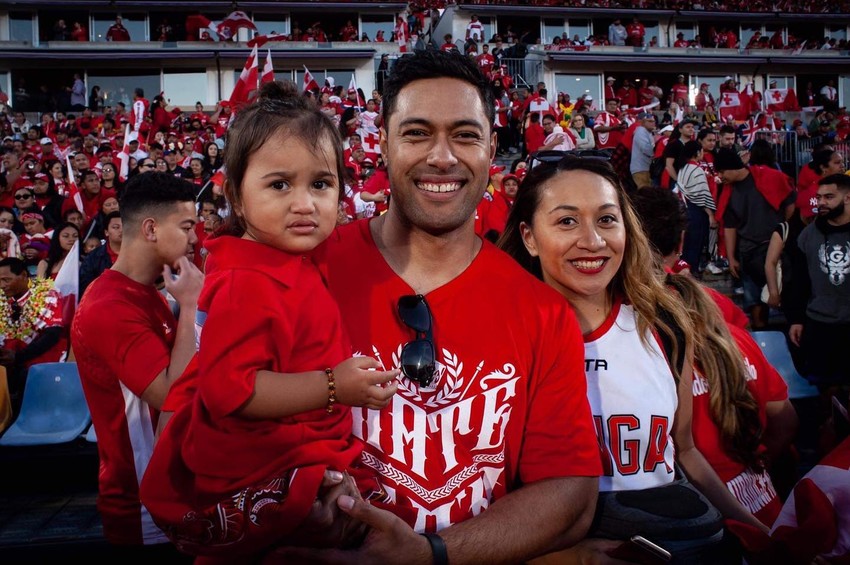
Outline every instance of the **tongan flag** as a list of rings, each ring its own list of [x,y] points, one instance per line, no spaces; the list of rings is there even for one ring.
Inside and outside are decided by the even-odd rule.
[[[409,37],[408,26],[407,22],[402,19],[404,18],[398,17],[397,19],[397,23],[394,30],[396,35],[396,40],[399,47],[399,51],[403,53],[407,51],[407,44]]]
[[[216,25],[216,32],[223,39],[228,40],[236,36],[238,29],[245,28],[257,31],[255,24],[245,12],[241,11],[234,11],[223,20]]]
[[[215,24],[205,16],[198,14],[191,15],[186,18],[185,28],[187,41],[197,41],[201,36],[201,31],[209,29],[207,30],[215,31]]]
[[[232,92],[229,101],[234,111],[238,110],[239,106],[243,105],[250,101],[251,94],[257,90],[258,76],[257,47],[254,47],[251,52]]]
[[[719,105],[719,111],[721,119],[725,121],[730,114],[734,119],[739,121],[746,118],[746,111],[741,101],[741,94],[734,92],[726,92],[721,95]]]
[[[87,218],[80,190],[75,181],[74,176],[74,170],[72,166],[70,154],[66,158],[66,165],[68,169],[68,188],[67,186],[68,197],[72,199],[77,209],[87,221],[90,218]]]
[[[65,300],[65,304],[63,310],[63,319],[69,324],[73,316],[79,297],[79,273],[80,269],[79,250],[79,238],[68,253],[55,279],[54,287]]]
[[[320,89],[319,86],[315,79],[305,65],[304,70],[303,85],[302,92],[306,92]]]
[[[119,167],[119,180],[122,182],[126,181],[129,174],[129,164],[130,152],[129,148],[130,138],[130,126],[128,122],[125,128],[125,131],[123,145],[118,157],[120,166]]]
[[[267,55],[260,80],[260,85],[265,84],[269,82],[273,82],[275,79],[274,71],[270,51],[270,49],[267,50]]]
[[[800,111],[800,109],[796,95],[793,89],[787,88],[782,89],[769,89],[765,91],[764,96],[768,111]]]

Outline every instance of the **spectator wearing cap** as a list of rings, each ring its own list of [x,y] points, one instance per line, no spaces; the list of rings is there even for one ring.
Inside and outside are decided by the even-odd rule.
[[[696,139],[696,129],[699,124],[692,120],[682,120],[675,128],[671,135],[670,140],[667,144],[664,151],[663,156],[665,160],[665,167],[660,186],[673,189],[673,183],[678,178],[678,174],[675,168],[675,164],[684,148],[685,144],[690,141]]]
[[[185,170],[179,163],[183,160],[182,151],[183,145],[179,142],[170,142],[165,147],[163,153],[163,157],[166,162],[168,167],[167,171],[177,177],[183,178]]]
[[[656,128],[656,120],[654,115],[649,112],[642,112],[637,115],[638,124],[634,132],[630,161],[630,172],[637,188],[642,188],[651,186],[650,167],[654,152],[654,138],[653,133]]]
[[[129,134],[128,145],[130,157],[134,158],[137,161],[141,161],[142,158],[148,157],[148,153],[141,149],[139,138],[139,134],[133,131]]]
[[[783,173],[769,167],[752,166],[749,170],[735,151],[730,149],[720,149],[715,157],[714,166],[721,180],[731,191],[729,200],[723,213],[724,236],[731,275],[742,279],[744,290],[744,309],[749,311],[753,329],[762,329],[766,326],[768,310],[760,298],[762,287],[766,284],[765,267],[768,245],[775,227],[793,214],[796,192]]]
[[[33,190],[35,197],[35,203],[38,209],[43,213],[46,222],[48,226],[56,226],[61,220],[61,211],[64,197],[57,193],[55,182],[52,182],[50,173],[44,172],[40,172],[33,175]],[[53,165],[54,161],[49,164]]]
[[[41,160],[42,164],[52,160],[57,160],[61,157],[56,151],[54,147],[54,143],[52,139],[48,137],[44,137],[40,139],[41,153]]]
[[[689,88],[687,84],[685,75],[679,74],[677,77],[677,81],[671,89],[670,98],[670,102],[674,102],[683,107],[689,104]]]
[[[614,86],[617,80],[613,77],[609,75],[606,79],[606,84],[604,94],[604,100],[607,104],[607,100],[618,98]]]

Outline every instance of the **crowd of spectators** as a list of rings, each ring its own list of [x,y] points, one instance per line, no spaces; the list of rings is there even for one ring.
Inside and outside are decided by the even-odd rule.
[[[459,0],[457,4],[474,5],[488,4],[495,5],[521,5],[580,8],[597,8],[637,10],[666,10],[722,12],[769,13],[847,13],[850,9],[850,4],[845,1],[817,0],[810,2],[803,0],[715,0],[711,1],[693,0],[639,0],[635,1],[627,0],[517,0],[509,2],[502,0],[483,1],[479,0]],[[436,5],[445,5],[445,2],[435,2]]]
[[[18,285],[4,288],[9,298],[27,300],[25,291],[58,276],[76,240],[80,240],[80,293],[114,264],[121,252],[122,230],[119,198],[127,179],[154,170],[188,179],[197,192],[197,224],[192,228],[197,236],[188,257],[202,271],[206,257],[204,242],[232,212],[222,190],[223,141],[234,110],[227,101],[221,101],[210,116],[199,101],[191,114],[169,106],[161,93],[149,101],[141,89],[135,89],[131,105],[98,106],[79,87],[80,77],[76,74],[68,98],[74,111],[44,112],[38,124],[30,123],[19,109],[0,115],[2,166],[0,170],[0,258],[21,261],[25,270],[17,272],[18,262],[0,263],[0,276],[7,267]],[[712,121],[707,111],[714,94],[701,89],[706,107],[698,112],[681,98],[688,90],[682,74],[667,93],[656,81],[646,80],[639,85],[610,76],[602,101],[585,94],[574,100],[566,91],[551,96],[543,82],[531,90],[516,88],[503,59],[502,38],[497,36],[494,49],[475,43],[463,49],[489,79],[496,106],[496,126],[499,155],[529,154],[541,149],[610,149],[614,167],[623,167],[621,148],[626,147],[625,179],[648,180],[652,161],[659,157],[666,167],[657,184],[689,190],[684,181],[685,174],[710,174],[715,183],[733,181],[719,173],[737,170],[737,163],[713,163],[714,142],[731,151],[747,141],[756,126],[773,133],[782,122],[759,122],[759,111],[742,120]],[[339,225],[386,212],[391,192],[387,170],[377,143],[383,100],[380,86],[367,98],[362,91],[337,85],[329,77],[321,87],[303,94],[337,125],[344,140],[345,193],[339,206]],[[818,112],[807,131],[822,137],[821,146],[850,134],[850,118],[843,108]],[[495,162],[490,169],[490,185],[483,201],[489,217],[493,199],[509,187],[515,192],[524,175],[518,159],[509,174]],[[13,372],[35,361],[35,356],[0,356],[0,363],[11,364]],[[704,243],[701,239],[688,268],[699,277]],[[718,196],[708,188],[699,194],[708,208]],[[638,145],[648,143],[648,156],[635,166]],[[492,237],[487,223],[475,222],[479,236]],[[73,186],[78,186],[83,204],[80,210],[72,198]],[[713,209],[704,223],[716,229],[718,220]],[[738,270],[732,249],[726,264],[734,271]],[[459,49],[448,37],[443,50]],[[463,39],[474,40],[474,24]],[[714,266],[725,255],[709,256]],[[753,146],[751,164],[756,165],[755,142]],[[67,347],[67,342],[56,341],[53,347]],[[127,152],[126,167],[118,155]]]

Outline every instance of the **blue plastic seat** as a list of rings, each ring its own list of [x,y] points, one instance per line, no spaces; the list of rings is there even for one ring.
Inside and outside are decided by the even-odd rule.
[[[0,445],[11,446],[25,446],[55,444],[70,442],[80,436],[87,428],[91,422],[90,414],[83,391],[76,363],[71,362],[45,363],[34,365],[30,368],[27,376],[20,413],[17,419],[0,438]]]
[[[767,359],[784,379],[788,387],[789,399],[798,399],[815,397],[819,396],[819,391],[798,373],[792,359],[784,333],[777,331],[753,331],[751,334],[762,350]]]

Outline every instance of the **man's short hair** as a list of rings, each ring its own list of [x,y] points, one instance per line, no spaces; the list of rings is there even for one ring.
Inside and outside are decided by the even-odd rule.
[[[130,224],[141,221],[143,216],[156,216],[170,212],[173,205],[182,202],[195,202],[195,187],[188,181],[163,172],[147,172],[135,176],[128,181],[119,202],[121,216],[125,224]]]
[[[93,176],[97,179],[97,174],[94,170],[90,169],[87,169],[81,172],[81,183],[86,181],[86,180],[89,176]]]
[[[726,134],[733,134],[737,136],[737,132],[735,128],[732,126],[728,125],[724,125],[720,127],[719,132],[721,135]]]
[[[665,188],[657,187],[645,187],[633,193],[631,200],[635,211],[639,217],[648,238],[661,257],[666,257],[678,250],[682,233],[687,227],[687,215],[679,198],[671,191]]]
[[[0,261],[0,268],[4,267],[8,267],[12,273],[17,276],[21,275],[27,267],[24,261],[15,257],[8,257]]]
[[[727,148],[721,148],[717,153],[714,162],[714,167],[717,172],[732,170],[737,170],[745,168],[745,166],[740,156],[733,149]]]
[[[844,191],[850,190],[850,177],[845,174],[834,174],[821,178],[818,182],[818,186],[830,185],[835,184],[839,190]]]
[[[424,50],[400,57],[384,83],[383,92],[383,120],[385,124],[389,123],[391,115],[395,110],[396,100],[401,90],[410,83],[418,80],[442,78],[453,78],[466,82],[475,87],[479,94],[491,128],[495,119],[495,107],[494,96],[489,82],[472,59],[460,53],[437,50]],[[439,97],[440,93],[435,93],[435,97]]]

